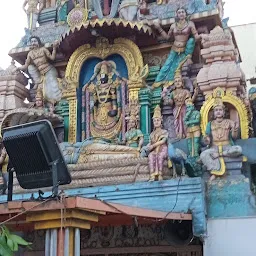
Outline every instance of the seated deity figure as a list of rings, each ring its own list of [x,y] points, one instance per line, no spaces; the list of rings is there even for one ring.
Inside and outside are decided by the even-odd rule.
[[[135,148],[140,152],[143,145],[144,140],[144,136],[141,130],[139,129],[138,128],[138,121],[136,117],[137,116],[131,115],[128,119],[128,130],[125,135],[125,141],[127,146]]]
[[[148,151],[150,152],[148,156],[149,161],[150,177],[150,181],[153,181],[157,179],[159,180],[163,180],[163,170],[164,160],[166,160],[168,155],[168,149],[167,145],[168,135],[168,131],[163,129],[162,128],[162,121],[163,119],[161,113],[161,109],[159,105],[155,107],[153,118],[154,131],[150,134],[150,141],[148,145],[146,146]]]
[[[194,23],[187,18],[187,11],[183,8],[179,8],[176,12],[176,23],[172,24],[167,34],[158,23],[153,23],[153,27],[157,30],[160,35],[160,37],[166,40],[170,40],[174,35],[174,42],[170,53],[167,59],[161,69],[153,85],[155,87],[163,86],[167,87],[171,86],[174,82],[174,77],[176,72],[181,69],[182,65],[186,62],[191,63],[192,54],[193,54],[195,46],[195,40],[198,40],[202,38],[202,36],[198,34]]]
[[[15,69],[24,71],[28,70],[34,83],[36,84],[37,88],[37,96],[36,94],[37,100],[40,96],[42,100],[46,102],[48,106],[50,111],[53,112],[54,110],[54,105],[61,100],[62,92],[59,86],[58,76],[56,68],[49,62],[55,60],[56,54],[57,42],[53,44],[53,50],[51,54],[48,49],[43,46],[39,38],[35,36],[30,37],[31,49],[28,54],[26,61],[24,65]]]
[[[229,119],[224,118],[225,111],[225,107],[221,99],[222,98],[216,98],[215,103],[213,109],[214,120],[208,123],[206,130],[206,135],[204,138],[205,143],[207,144],[209,148],[202,152],[200,156],[200,159],[203,164],[211,174],[210,182],[214,180],[217,176],[219,177],[224,175],[226,171],[224,157],[232,158],[236,158],[242,155],[242,149],[239,145],[235,145],[233,140],[237,139],[239,131],[239,127],[238,123],[233,121]]]
[[[90,130],[93,137],[101,137],[109,139],[116,139],[121,130],[122,121],[121,100],[121,96],[118,90],[119,85],[125,80],[120,76],[116,70],[116,64],[112,61],[103,61],[96,65],[94,70],[94,74],[90,80],[83,88],[84,93],[87,87],[93,100],[93,105],[91,106],[90,117]],[[113,81],[114,74],[117,78]]]
[[[127,132],[125,133],[125,137],[123,142],[128,146],[137,149],[138,152],[142,152],[141,151],[144,141],[144,136],[142,132],[139,128],[140,114],[140,107],[139,103],[137,99],[130,99],[129,102],[129,106],[126,107]]]
[[[36,24],[38,20],[38,17],[43,8],[43,0],[25,0],[23,4],[23,9],[27,15],[28,23],[28,29],[32,30],[36,28]],[[39,4],[39,9],[38,7]],[[27,5],[27,10],[26,8]]]
[[[186,100],[190,98],[192,96],[191,95],[190,91],[185,88],[184,87],[184,82],[180,73],[176,73],[175,77],[174,82],[175,89],[168,95],[166,95],[166,93],[165,89],[163,90],[162,97],[164,98],[165,102],[173,106],[174,123],[174,127],[176,132],[177,138],[181,139],[186,137],[186,128],[184,122],[184,118],[186,114]],[[194,93],[192,97],[192,101],[193,103],[198,93],[198,89],[196,88],[195,87]]]

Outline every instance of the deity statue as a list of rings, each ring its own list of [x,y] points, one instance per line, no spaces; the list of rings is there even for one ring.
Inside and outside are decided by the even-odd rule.
[[[52,54],[49,51],[49,50],[42,46],[40,39],[37,37],[33,36],[30,38],[31,48],[28,54],[26,60],[25,65],[17,68],[17,70],[21,70],[23,71],[28,70],[33,80],[37,87],[37,98],[41,97],[41,100],[47,102],[49,109],[54,110],[54,105],[61,100],[62,93],[59,87],[58,77],[57,71],[53,65],[49,61],[55,60],[57,43],[54,44]]]
[[[57,0],[56,4],[57,8],[57,21],[60,23],[65,23],[67,20],[69,5],[69,4],[73,6],[75,6],[75,0]]]
[[[138,128],[139,124],[139,114],[140,108],[139,104],[137,100],[133,101],[134,100],[130,100],[129,109],[129,115],[126,119],[128,120],[127,128],[127,132],[125,134],[125,141],[126,145],[137,149],[139,153],[141,151],[144,141],[144,136],[141,130]]]
[[[23,9],[27,15],[28,23],[28,27],[31,31],[32,30],[36,28],[36,24],[38,20],[38,17],[44,6],[44,4],[42,0],[25,0],[23,4]],[[39,4],[39,9],[38,7]],[[27,5],[27,10],[26,8]]]
[[[199,155],[200,140],[201,136],[200,121],[200,111],[196,110],[191,98],[190,98],[186,100],[186,113],[184,119],[185,127],[186,125],[187,140],[189,152],[189,156],[194,157],[198,157]]]
[[[225,107],[223,103],[221,98],[216,98],[214,103],[213,110],[214,120],[208,123],[206,130],[206,135],[204,138],[205,144],[207,144],[209,148],[204,151],[200,154],[200,159],[203,164],[211,174],[210,182],[214,180],[218,176],[222,176],[225,174],[226,170],[224,159],[223,157],[236,158],[242,155],[242,149],[239,145],[235,145],[233,140],[237,139],[239,131],[239,124],[229,119],[224,118],[225,111]]]
[[[251,87],[249,91],[250,108],[251,112],[250,115],[252,120],[251,120],[253,131],[253,136],[256,137],[256,89],[255,87]]]
[[[8,156],[5,148],[1,142],[1,146],[0,161],[1,170],[3,181],[3,185],[1,186],[2,188],[2,194],[5,194],[6,188],[7,190],[8,181],[9,177],[8,179],[8,174],[7,170],[9,161],[9,157]]]
[[[98,19],[109,18],[114,18],[116,15],[118,11],[119,3],[122,1],[120,0],[105,0],[101,1],[97,0],[92,0],[92,2],[93,8],[98,17]]]
[[[157,179],[160,180],[158,181],[163,180],[163,170],[164,160],[166,160],[168,156],[168,146],[167,148],[168,133],[166,130],[162,129],[162,121],[163,119],[161,113],[161,109],[159,105],[155,107],[153,118],[154,131],[150,134],[150,141],[148,145],[147,146],[148,151],[150,152],[148,156],[149,160],[150,177],[150,181],[153,181]]]
[[[93,137],[101,137],[111,139],[115,139],[119,134],[121,130],[122,123],[121,98],[120,92],[118,88],[120,84],[126,82],[120,76],[116,70],[116,64],[112,61],[102,61],[95,66],[94,73],[89,82],[83,88],[83,92],[88,88],[93,100],[93,107],[91,104],[90,119],[90,130]],[[113,81],[114,74],[116,77],[115,81]],[[85,102],[85,98],[83,101]]]
[[[195,39],[197,40],[201,38],[201,36],[199,36],[194,23],[188,20],[186,10],[183,8],[179,8],[176,12],[176,23],[172,24],[167,34],[158,23],[154,23],[153,26],[159,33],[161,38],[166,40],[170,40],[173,35],[174,37],[174,42],[170,53],[166,61],[160,71],[153,85],[155,87],[163,86],[167,87],[171,86],[174,82],[174,77],[176,72],[181,69],[182,65],[186,62],[191,63],[192,56],[195,46]]]
[[[109,143],[103,140],[95,139],[87,139],[82,142],[78,142],[74,144],[71,144],[67,142],[60,143],[60,147],[63,153],[64,159],[67,164],[88,163],[95,162],[113,160],[118,160],[132,158],[136,158],[140,156],[140,153],[135,149],[131,147],[122,145],[117,145]]]
[[[123,0],[120,5],[119,8],[119,14],[120,18],[124,19],[128,21],[133,21],[141,19],[147,10],[147,4],[145,0]]]
[[[166,89],[163,90],[162,97],[164,98],[165,102],[173,106],[174,105],[173,111],[174,119],[174,126],[176,133],[177,138],[181,139],[186,137],[186,129],[184,123],[184,118],[186,114],[186,105],[185,103],[187,99],[191,97],[191,95],[190,91],[184,88],[184,82],[180,73],[176,73],[175,77],[174,82],[175,89],[168,95],[166,95]],[[198,93],[198,88],[196,87],[194,91],[194,93],[192,97],[192,101],[193,103]]]

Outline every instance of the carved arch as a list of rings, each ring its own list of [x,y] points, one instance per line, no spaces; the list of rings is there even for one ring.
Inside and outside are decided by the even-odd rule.
[[[234,106],[238,113],[240,122],[241,134],[241,138],[244,139],[248,139],[249,137],[249,119],[247,109],[244,103],[241,99],[236,96],[231,93],[233,92],[228,92],[224,93],[224,91],[220,88],[216,88],[214,91],[212,96],[208,97],[201,109],[200,114],[201,112],[201,129],[204,136],[205,134],[207,125],[209,120],[208,119],[209,113],[213,106],[215,101],[217,91],[222,93],[222,100],[224,103],[228,103]]]
[[[107,38],[101,38],[103,37],[97,39],[95,48],[88,44],[81,46],[74,52],[70,58],[66,69],[65,78],[67,85],[63,93],[63,97],[69,101],[69,142],[76,142],[76,132],[77,122],[76,120],[77,106],[76,89],[79,85],[79,78],[83,63],[89,59],[94,57],[104,59],[114,54],[122,56],[126,64],[128,72],[128,80],[132,82],[128,82],[129,95],[136,94],[135,98],[138,97],[138,92],[141,87],[144,87],[142,82],[138,84],[138,79],[139,73],[143,71],[143,58],[140,50],[137,45],[130,40],[123,38],[119,38],[115,39],[113,44],[110,44]]]

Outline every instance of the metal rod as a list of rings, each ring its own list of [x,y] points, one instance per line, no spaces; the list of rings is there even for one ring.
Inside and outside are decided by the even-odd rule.
[[[75,252],[74,256],[80,256],[80,230],[81,229],[77,228],[75,230]]]
[[[50,229],[46,230],[45,239],[45,256],[49,256],[50,254],[50,230],[48,230]]]
[[[8,196],[7,201],[9,201],[7,202],[12,201],[13,193],[13,171],[11,168],[8,173],[9,173],[8,186]]]
[[[50,256],[57,256],[57,229],[53,229],[52,231],[51,229],[51,235],[50,250]]]
[[[65,229],[65,233],[64,248],[64,256],[69,256],[69,228],[67,228]]]
[[[58,172],[57,166],[59,161],[57,160],[53,162],[52,165],[52,175],[53,185],[52,194],[53,192],[53,197],[57,197],[58,195],[58,185],[59,187],[58,179],[58,175],[57,170]]]

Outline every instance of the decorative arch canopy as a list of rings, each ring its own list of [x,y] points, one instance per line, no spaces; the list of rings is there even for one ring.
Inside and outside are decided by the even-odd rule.
[[[143,80],[147,74],[148,70],[144,67],[142,55],[137,45],[132,42],[131,40],[122,38],[118,38],[114,40],[113,44],[110,44],[107,38],[102,37],[97,39],[95,47],[90,46],[92,45],[87,44],[80,47],[73,53],[69,60],[66,70],[65,78],[66,84],[66,88],[64,89],[63,96],[65,98],[69,101],[69,142],[76,142],[77,120],[77,88],[79,87],[79,83],[80,73],[82,69],[84,63],[88,60],[92,58],[98,58],[104,60],[110,56],[115,55],[120,55],[124,60],[127,67],[128,75],[128,82],[127,80],[129,98],[138,98],[138,93],[140,88],[144,87]]]
[[[211,96],[208,97],[201,109],[201,129],[204,136],[206,132],[207,123],[209,122],[208,117],[209,117],[209,113],[213,106],[216,98],[217,97],[221,96],[223,103],[228,103],[232,105],[237,110],[239,118],[241,131],[241,138],[244,139],[248,139],[249,137],[249,119],[247,109],[243,101],[232,93],[233,92],[226,92],[226,93],[220,88],[216,88]]]

